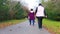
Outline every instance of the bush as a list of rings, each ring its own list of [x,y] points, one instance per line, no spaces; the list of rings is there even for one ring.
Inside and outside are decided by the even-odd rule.
[[[60,5],[60,1],[58,2],[59,1],[54,1],[50,0],[52,1],[48,1],[46,8],[46,12],[49,19],[51,19],[55,20],[60,21],[60,7],[59,9]]]
[[[0,21],[5,20],[7,20],[8,16],[9,7],[8,6],[6,3],[6,1],[0,0]],[[5,4],[2,3],[5,2]]]
[[[5,0],[0,0],[0,21],[2,21],[14,19],[20,19],[25,18],[26,14],[26,13],[21,6],[23,6],[19,3],[21,2],[14,1],[10,2],[12,1],[6,1],[8,0],[3,1]],[[12,4],[11,5],[11,3],[12,3]]]

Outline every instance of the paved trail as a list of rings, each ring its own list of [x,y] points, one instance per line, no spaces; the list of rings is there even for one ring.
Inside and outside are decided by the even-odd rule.
[[[14,25],[12,25],[8,27],[1,29],[0,30],[0,34],[50,34],[48,31],[43,28],[41,29],[39,29],[37,23],[35,23],[35,26],[30,25],[32,26],[30,26],[28,21],[25,21],[25,22]]]

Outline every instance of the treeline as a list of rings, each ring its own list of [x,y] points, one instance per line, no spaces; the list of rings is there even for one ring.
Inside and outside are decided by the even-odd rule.
[[[60,21],[60,0],[48,0],[48,2],[44,2],[44,4],[46,11],[48,18],[49,19]]]
[[[23,9],[21,4],[20,3],[20,2],[9,0],[0,0],[0,21],[2,21],[14,19],[21,19],[26,17],[27,15],[27,14]]]

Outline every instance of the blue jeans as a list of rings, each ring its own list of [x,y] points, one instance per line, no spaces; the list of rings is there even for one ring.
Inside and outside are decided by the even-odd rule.
[[[29,19],[30,24],[30,26],[32,22],[33,24],[34,26],[35,20],[33,20]]]

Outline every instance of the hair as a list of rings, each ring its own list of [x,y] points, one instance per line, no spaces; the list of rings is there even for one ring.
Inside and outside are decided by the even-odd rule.
[[[39,6],[42,6],[41,2],[40,4],[39,2]]]
[[[33,9],[30,10],[33,11]]]

